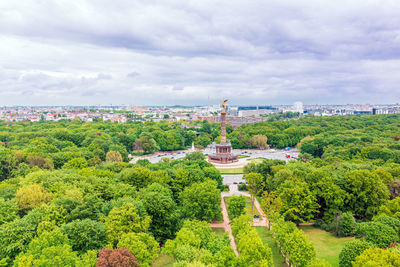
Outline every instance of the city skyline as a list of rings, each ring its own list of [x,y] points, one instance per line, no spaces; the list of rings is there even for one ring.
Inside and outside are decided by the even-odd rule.
[[[400,76],[400,33],[400,1],[338,1],[332,2],[306,1],[217,1],[186,2],[178,1],[84,1],[74,2],[60,1],[54,2],[8,1],[4,0],[0,5],[0,106],[24,105],[28,106],[77,105],[131,105],[136,106],[207,105],[209,96],[215,104],[224,96],[228,96],[232,105],[289,105],[299,100],[306,105],[315,104],[392,104],[400,102],[399,92]]]

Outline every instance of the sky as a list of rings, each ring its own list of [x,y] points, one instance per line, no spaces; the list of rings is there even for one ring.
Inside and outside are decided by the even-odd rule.
[[[0,0],[0,106],[23,105],[199,105],[219,103],[222,98],[228,98],[232,105],[280,105],[301,101],[305,104],[400,103],[400,1],[396,0],[278,0],[274,1],[266,0],[106,0]]]

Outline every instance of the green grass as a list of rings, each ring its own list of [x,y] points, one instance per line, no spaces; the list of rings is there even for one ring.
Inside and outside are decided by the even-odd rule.
[[[224,236],[225,234],[225,229],[223,228],[218,227],[214,228],[214,227],[210,229],[212,229],[212,233],[213,232],[220,236]]]
[[[170,256],[165,254],[162,254],[158,256],[159,257],[155,259],[151,265],[153,267],[169,267],[173,266],[173,263],[175,263],[175,259],[174,258]]]
[[[253,159],[249,159],[246,161],[250,161],[250,162],[258,164],[259,163],[264,162],[262,161],[266,158],[251,158]]]
[[[239,155],[238,157],[239,159],[243,158],[247,158],[251,156],[248,155]]]
[[[246,215],[252,216],[251,215],[251,201],[250,197],[245,197],[245,200],[246,204],[245,209]],[[253,215],[259,215],[259,213],[255,206],[253,208]],[[228,205],[229,201],[229,199],[232,197],[226,197],[224,198],[227,205]]]
[[[311,226],[299,226],[299,229],[303,230],[308,236],[311,242],[314,244],[318,257],[327,261],[333,266],[339,266],[339,255],[345,243],[355,238],[353,237],[339,238],[328,232],[322,230],[318,228]]]
[[[255,228],[264,244],[266,244],[271,248],[273,260],[273,266],[275,267],[279,267],[288,266],[282,262],[284,262],[283,256],[280,253],[279,249],[275,243],[272,237],[271,233],[267,228],[262,226],[255,227]]]
[[[220,168],[222,169],[218,169],[222,175],[225,174],[243,174],[243,168]]]

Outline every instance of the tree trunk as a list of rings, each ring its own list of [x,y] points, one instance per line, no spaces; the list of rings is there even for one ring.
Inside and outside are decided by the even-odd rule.
[[[255,196],[251,195],[252,206],[251,207],[251,216],[253,220],[253,209],[254,201],[254,197]]]

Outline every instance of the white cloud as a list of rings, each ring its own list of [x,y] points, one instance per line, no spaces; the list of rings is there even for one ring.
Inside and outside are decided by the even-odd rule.
[[[400,82],[398,71],[400,67],[400,1],[386,0],[384,4],[380,0],[300,1],[281,0],[277,1],[173,1],[90,0],[70,1],[54,1],[2,0],[0,6],[0,105],[24,104],[28,105],[91,104],[205,104],[209,95],[217,102],[223,94],[230,98],[232,104],[278,104],[301,100],[306,103],[395,102]]]

